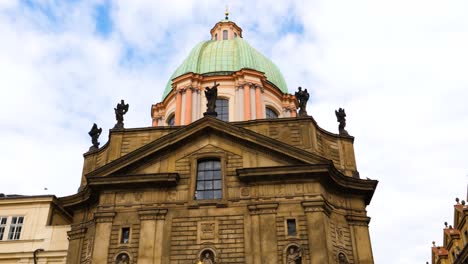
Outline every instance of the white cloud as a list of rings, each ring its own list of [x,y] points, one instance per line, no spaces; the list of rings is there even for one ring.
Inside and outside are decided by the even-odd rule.
[[[284,74],[291,93],[300,85],[309,89],[312,95],[308,110],[323,128],[336,133],[337,126],[334,110],[343,106],[348,112],[348,132],[356,137],[355,144],[357,163],[362,176],[381,181],[368,211],[371,218],[371,236],[376,263],[415,263],[429,260],[431,240],[442,243],[442,222],[452,220],[452,205],[456,196],[465,197],[468,168],[465,152],[468,144],[468,106],[468,79],[466,72],[468,61],[468,20],[464,18],[468,3],[461,1],[328,1],[278,1],[273,5],[266,1],[236,1],[231,4],[231,18],[244,29],[244,36],[249,43],[277,63]],[[111,7],[112,31],[105,38],[96,32],[93,7],[103,1],[69,2],[40,1],[41,9],[32,9],[13,1],[0,1],[0,73],[0,91],[4,110],[0,112],[0,159],[3,179],[1,192],[32,194],[44,193],[43,187],[60,196],[75,193],[81,176],[82,154],[91,145],[87,133],[94,121],[106,131],[101,137],[102,145],[107,137],[107,130],[115,124],[113,108],[121,98],[130,103],[130,110],[124,119],[127,127],[150,126],[150,105],[158,102],[169,77],[195,44],[208,38],[211,27],[224,16],[224,7],[216,1],[117,1]]]

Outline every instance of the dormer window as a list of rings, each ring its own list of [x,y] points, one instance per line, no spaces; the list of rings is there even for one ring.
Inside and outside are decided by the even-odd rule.
[[[223,40],[227,40],[228,38],[228,30],[223,30]]]

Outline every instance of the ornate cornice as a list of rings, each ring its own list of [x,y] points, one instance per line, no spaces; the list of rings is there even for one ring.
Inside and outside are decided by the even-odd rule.
[[[279,204],[277,203],[256,203],[258,204],[254,204],[248,205],[248,209],[251,215],[266,214],[276,214],[277,209]]]
[[[168,211],[167,209],[140,209],[138,212],[140,220],[164,220],[166,215]]]

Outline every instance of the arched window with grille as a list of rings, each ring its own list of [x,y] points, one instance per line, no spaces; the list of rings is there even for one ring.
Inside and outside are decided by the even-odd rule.
[[[198,161],[197,166],[196,188],[195,197],[197,200],[214,199],[222,199],[222,180],[221,163],[219,159],[206,159]]]
[[[276,111],[269,107],[266,107],[265,111],[266,115],[266,118],[269,119],[273,119],[278,118],[278,115]]]
[[[229,121],[229,100],[227,99],[219,99],[219,97],[216,101],[216,106],[215,110],[217,113],[217,118],[227,122]]]
[[[223,30],[223,40],[228,40],[228,30]]]

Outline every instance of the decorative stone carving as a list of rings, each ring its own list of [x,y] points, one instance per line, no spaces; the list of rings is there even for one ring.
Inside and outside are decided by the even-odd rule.
[[[129,108],[129,104],[125,104],[124,100],[122,98],[121,103],[117,104],[116,108],[114,108],[117,122],[114,127],[114,129],[123,129],[124,127],[124,125],[123,120],[124,120],[123,116],[127,113]]]
[[[219,83],[214,82],[214,84],[211,88],[207,87],[205,89],[205,94],[207,102],[206,107],[207,105],[207,110],[204,114],[204,116],[210,115],[211,116],[217,116],[216,107],[216,102],[218,91],[218,89]]]
[[[295,245],[292,245],[287,249],[286,264],[302,264],[302,248],[299,247]]]
[[[93,151],[98,150],[100,144],[98,141],[98,139],[100,135],[102,132],[102,128],[98,128],[96,123],[94,123],[91,129],[88,133],[90,135],[92,143],[92,145],[89,149],[89,151]]]
[[[198,222],[197,235],[197,239],[198,243],[202,243],[209,242],[215,243],[217,242],[218,232],[218,228],[217,221],[201,221],[203,222]]]
[[[344,135],[349,136],[348,132],[345,130],[346,122],[346,114],[344,109],[343,108],[339,108],[339,111],[335,110],[335,113],[337,118],[337,122],[339,122],[339,133],[340,135]]]
[[[307,102],[309,98],[309,94],[307,91],[307,89],[303,90],[302,91],[302,87],[298,87],[298,91],[296,92],[295,93],[296,99],[298,100],[299,104],[299,111],[298,116],[300,117],[304,117],[308,116],[307,113],[306,108]]]

